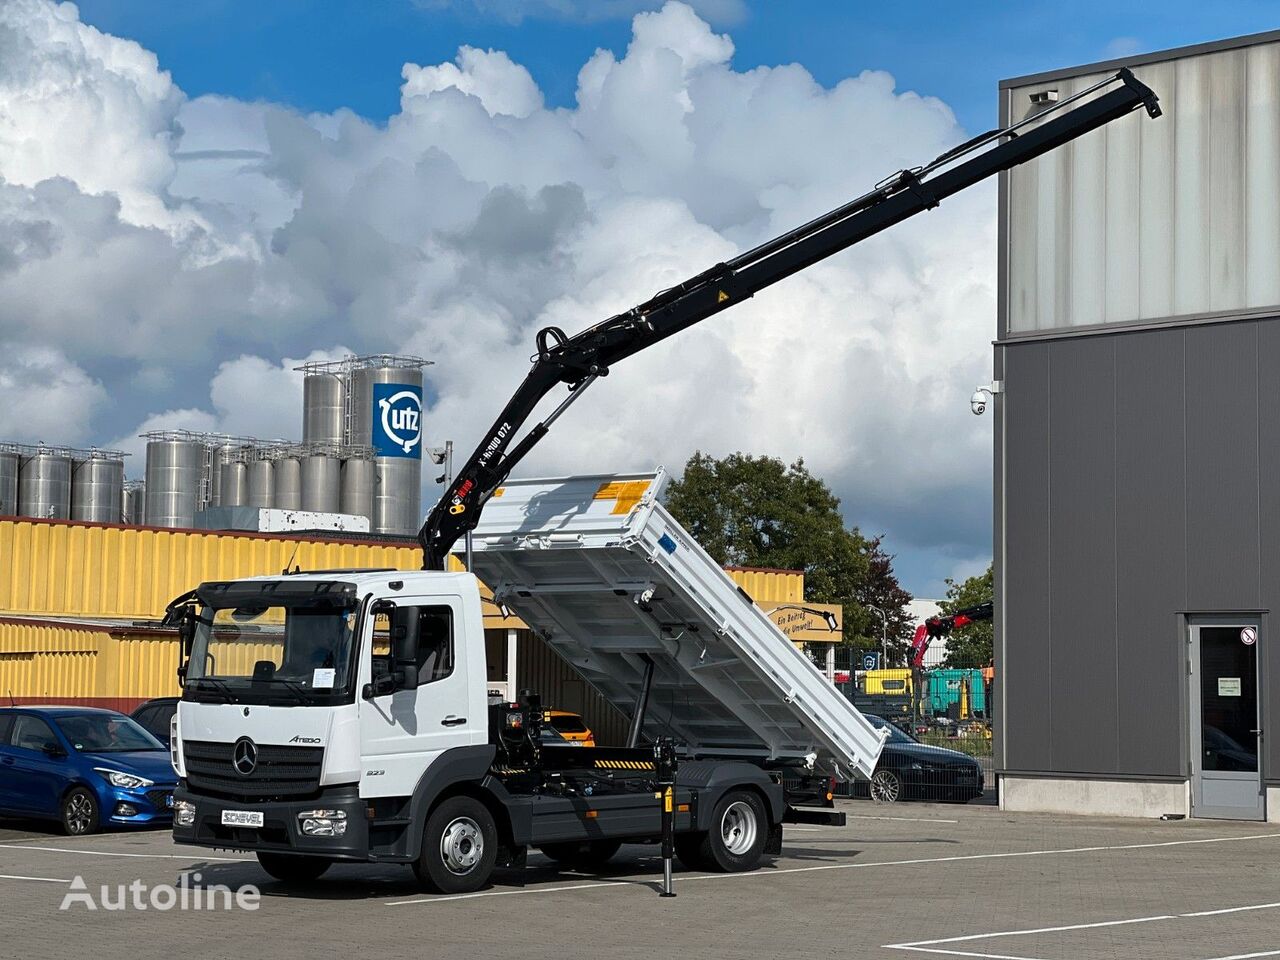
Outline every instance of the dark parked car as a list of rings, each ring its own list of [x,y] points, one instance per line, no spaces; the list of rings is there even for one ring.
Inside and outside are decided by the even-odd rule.
[[[866,715],[868,720],[878,728],[887,728],[890,733],[871,781],[855,784],[855,795],[866,796],[883,803],[911,800],[966,802],[982,795],[984,783],[983,770],[975,759],[958,751],[922,744],[907,733],[878,716]]]
[[[69,835],[90,834],[107,827],[168,825],[172,818],[172,796],[177,780],[166,748],[130,718],[115,711],[71,706],[0,707],[0,814],[56,820]]]
[[[179,697],[163,697],[148,700],[138,706],[131,714],[131,718],[165,745],[169,744],[172,719],[176,713]]]

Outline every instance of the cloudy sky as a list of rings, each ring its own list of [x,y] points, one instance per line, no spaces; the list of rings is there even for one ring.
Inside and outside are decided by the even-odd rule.
[[[1054,35],[1036,62],[1004,50],[1002,60],[964,40],[997,13],[989,3],[952,32],[909,17],[926,42],[848,3],[782,23],[778,5],[735,0],[654,3],[631,0],[399,0],[359,5],[131,2],[2,0],[0,21],[0,438],[120,446],[140,453],[139,431],[165,427],[289,437],[300,433],[299,361],[358,352],[411,352],[430,358],[428,442],[451,438],[468,449],[526,370],[534,332],[548,323],[575,331],[862,192],[891,171],[925,161],[989,124],[995,82],[1003,75],[1255,28],[1252,4],[1234,4],[1216,29],[1182,18],[1178,35],[1137,18]],[[922,596],[937,594],[942,577],[976,572],[990,557],[990,421],[969,415],[968,394],[989,376],[994,319],[994,190],[985,186],[805,273],[619,367],[540,447],[528,472],[606,471],[681,464],[694,449],[801,457],[842,496],[847,521],[887,537],[907,587]]]

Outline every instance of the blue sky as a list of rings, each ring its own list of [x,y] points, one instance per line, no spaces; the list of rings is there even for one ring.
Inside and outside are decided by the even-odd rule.
[[[600,15],[532,14],[517,18],[521,7],[551,8],[554,0],[284,0],[202,0],[188,4],[166,0],[82,0],[82,19],[114,34],[131,37],[155,52],[188,96],[213,93],[288,103],[304,111],[350,107],[368,118],[383,119],[397,109],[400,66],[407,61],[425,64],[450,60],[460,44],[503,50],[528,68],[552,105],[571,102],[578,69],[598,46],[622,52],[630,35],[629,11],[654,4],[621,0],[560,0]],[[1272,29],[1280,25],[1276,4],[1257,0],[1220,0],[1210,3],[1175,0],[1160,5],[1079,0],[1075,2],[925,2],[912,4],[722,0],[700,6],[700,13],[734,38],[736,69],[799,61],[825,86],[867,68],[889,70],[903,87],[945,99],[970,131],[994,125],[996,83],[1003,78],[1112,57]]]

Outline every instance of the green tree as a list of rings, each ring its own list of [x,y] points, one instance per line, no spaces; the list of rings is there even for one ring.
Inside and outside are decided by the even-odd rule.
[[[947,642],[945,665],[949,667],[981,667],[990,664],[993,659],[993,623],[989,620],[977,622],[955,630]],[[947,595],[940,605],[944,614],[950,614],[958,610],[993,600],[993,570],[991,564],[983,574],[971,577],[959,583],[947,578]]]
[[[893,557],[882,549],[883,536],[867,540],[868,575],[855,591],[859,604],[871,614],[871,649],[880,650],[883,629],[887,655],[884,666],[901,666],[906,664],[907,652],[915,628],[907,608],[913,596],[902,588],[893,571]],[[885,612],[887,624],[883,624],[877,610]]]
[[[843,640],[861,649],[880,649],[881,619],[867,605],[878,606],[890,615],[890,640],[901,645],[908,627],[903,609],[911,596],[901,589],[892,571],[892,557],[882,550],[880,538],[866,539],[856,527],[845,528],[839,501],[823,481],[811,475],[801,459],[788,466],[776,458],[735,453],[719,460],[698,452],[688,460],[682,477],[670,486],[666,504],[675,517],[719,564],[797,570],[805,573],[805,599],[814,603],[841,603],[844,613]]]

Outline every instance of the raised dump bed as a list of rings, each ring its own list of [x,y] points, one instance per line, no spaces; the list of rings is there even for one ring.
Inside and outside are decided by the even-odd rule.
[[[495,600],[518,614],[590,684],[627,716],[633,716],[650,663],[654,674],[643,730],[648,737],[671,736],[699,757],[739,756],[782,763],[813,758],[814,766],[844,780],[873,772],[884,738],[766,616],[657,501],[668,479],[659,472],[509,481],[488,504],[473,537],[474,572],[495,591]]]

